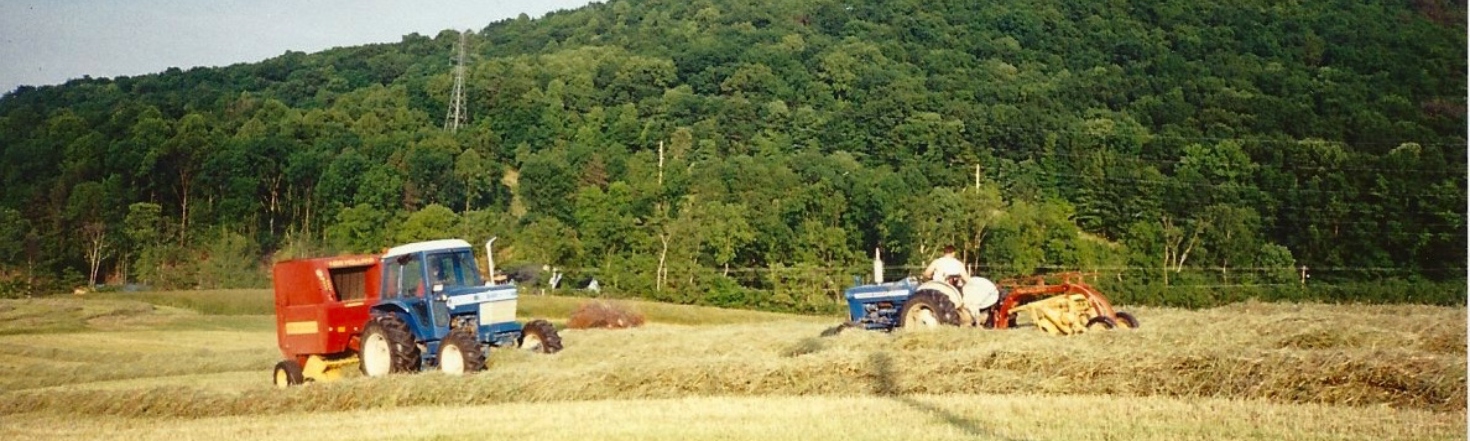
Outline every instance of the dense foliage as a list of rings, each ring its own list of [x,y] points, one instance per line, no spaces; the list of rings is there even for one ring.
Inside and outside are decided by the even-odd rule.
[[[8,292],[29,293],[88,281],[174,287],[262,286],[270,259],[336,252],[370,252],[404,241],[452,236],[479,242],[497,235],[502,268],[556,266],[580,283],[594,276],[605,291],[672,301],[801,311],[826,309],[855,275],[871,274],[871,252],[881,247],[890,278],[913,273],[944,244],[956,244],[980,273],[996,278],[1068,270],[1092,271],[1124,301],[1202,306],[1243,296],[1464,303],[1466,250],[1465,2],[1454,0],[1380,2],[1060,1],[615,0],[569,11],[497,22],[470,34],[465,83],[468,123],[455,132],[444,131],[459,32],[405,36],[400,43],[287,54],[258,63],[20,88],[0,98],[0,281]]]

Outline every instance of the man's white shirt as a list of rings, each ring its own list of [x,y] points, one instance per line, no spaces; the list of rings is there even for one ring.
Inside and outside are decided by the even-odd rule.
[[[958,275],[968,279],[968,272],[962,261],[950,256],[942,256],[932,261],[926,272],[932,272],[932,280],[937,281],[944,281],[950,276]]]

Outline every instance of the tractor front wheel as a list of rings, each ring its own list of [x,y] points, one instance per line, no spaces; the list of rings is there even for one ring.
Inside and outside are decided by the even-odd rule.
[[[941,326],[958,326],[960,322],[960,316],[953,302],[945,295],[938,291],[926,290],[915,293],[904,304],[899,315],[899,327],[906,328],[933,328]]]
[[[361,342],[360,367],[364,375],[371,377],[383,376],[392,373],[412,372],[418,369],[420,357],[419,350],[406,323],[396,316],[390,315],[378,315],[369,320],[362,333]]]
[[[303,368],[295,360],[283,360],[275,366],[273,378],[276,386],[280,388],[286,388],[303,384],[304,380]]]
[[[484,369],[486,360],[484,350],[475,338],[474,332],[463,327],[452,330],[440,344],[438,358],[441,371],[447,374],[458,375],[474,372]]]
[[[558,352],[563,349],[563,344],[556,330],[547,320],[538,319],[527,323],[523,328],[518,344],[521,349],[550,354]]]

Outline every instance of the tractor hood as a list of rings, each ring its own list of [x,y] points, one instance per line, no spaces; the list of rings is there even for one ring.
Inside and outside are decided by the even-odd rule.
[[[519,330],[519,326],[516,322],[517,301],[518,295],[515,285],[507,284],[475,287],[457,287],[445,290],[446,297],[445,302],[454,316],[463,316],[472,315],[477,317],[478,325],[487,326],[500,331]]]
[[[446,287],[443,293],[447,296],[446,303],[451,309],[457,309],[461,307],[483,303],[496,302],[517,299],[518,293],[515,285],[500,285],[469,287]]]

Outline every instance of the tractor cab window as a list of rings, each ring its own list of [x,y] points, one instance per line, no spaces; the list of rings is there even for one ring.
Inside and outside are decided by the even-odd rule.
[[[428,289],[422,281],[422,263],[417,256],[412,254],[398,257],[389,262],[386,293],[388,297],[398,297],[405,298],[422,296]]]
[[[446,288],[455,287],[478,286],[482,284],[474,259],[472,251],[468,250],[440,253],[428,255],[428,265],[432,285],[441,285]]]

